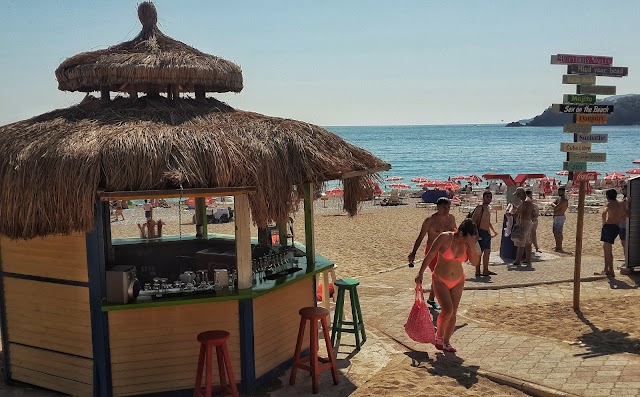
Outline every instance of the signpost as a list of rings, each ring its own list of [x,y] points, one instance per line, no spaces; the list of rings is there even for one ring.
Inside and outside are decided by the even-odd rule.
[[[553,104],[551,109],[555,112],[574,114],[607,114],[612,113],[614,109],[614,105],[606,105],[584,104]]]
[[[593,152],[591,153],[569,153],[569,161],[574,162],[606,162],[606,153],[601,153]]]
[[[614,111],[614,107],[610,105],[596,105],[596,95],[616,95],[616,86],[596,85],[596,76],[615,77],[628,76],[628,67],[612,67],[614,57],[590,55],[558,54],[551,56],[551,64],[567,64],[567,74],[562,77],[562,84],[576,84],[576,94],[563,94],[563,104],[552,104],[553,111],[568,114],[573,114],[573,124],[565,124],[562,132],[574,134],[574,143],[561,143],[561,151],[567,153],[566,160],[563,164],[563,169],[569,171],[569,179],[579,184],[578,201],[578,217],[576,231],[576,244],[574,274],[573,305],[574,311],[579,309],[581,260],[584,217],[585,185],[591,181],[595,181],[597,177],[596,172],[586,172],[587,162],[606,162],[606,153],[591,152],[591,143],[608,143],[608,134],[592,134],[592,124],[606,124],[608,115]]]

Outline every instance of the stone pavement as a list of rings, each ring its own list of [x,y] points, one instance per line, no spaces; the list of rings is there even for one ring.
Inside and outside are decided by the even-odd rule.
[[[499,274],[488,280],[475,279],[473,267],[465,266],[468,277],[459,311],[454,344],[460,351],[455,355],[445,354],[452,359],[461,360],[459,365],[476,368],[490,377],[509,379],[514,383],[523,382],[539,387],[537,395],[626,396],[640,395],[640,352],[609,354],[594,351],[586,347],[551,339],[497,329],[495,325],[481,323],[464,315],[472,306],[499,311],[499,305],[521,305],[572,300],[574,284],[560,281],[573,280],[573,256],[545,254],[544,261],[534,262],[531,269],[513,269],[510,265],[502,264],[496,259],[490,269]],[[406,336],[403,326],[413,302],[414,290],[413,279],[418,270],[402,266],[381,274],[361,277],[360,295],[367,327],[376,329],[401,345],[416,352],[436,353],[434,346],[415,343]],[[602,258],[583,257],[581,275],[592,282],[581,282],[581,295],[582,299],[630,295],[640,297],[638,277],[619,276],[616,282],[609,282],[593,276],[593,272],[602,270]],[[626,288],[613,289],[623,284]]]
[[[461,373],[478,375],[519,389],[536,396],[607,396],[611,395],[630,396],[640,395],[640,353],[601,353],[589,348],[552,339],[509,331],[469,318],[466,313],[471,309],[499,310],[501,305],[512,306],[563,301],[571,302],[573,291],[574,256],[566,254],[544,253],[529,267],[515,268],[492,255],[490,270],[498,274],[489,278],[475,278],[473,266],[464,265],[468,277],[458,315],[458,328],[454,336],[455,345],[460,351],[456,354],[437,352],[433,346],[413,342],[406,336],[403,326],[413,303],[416,268],[410,269],[405,264],[381,273],[357,276],[362,284],[358,288],[368,338],[361,351],[355,352],[353,335],[342,335],[342,345],[338,347],[338,365],[340,369],[340,384],[334,387],[328,370],[321,374],[320,396],[348,396],[359,388],[366,389],[367,381],[384,378],[386,366],[407,366],[425,357],[435,357],[440,364],[435,370],[443,377]],[[582,269],[581,298],[586,299],[619,296],[640,296],[639,277],[618,276],[615,284],[600,276],[593,276],[593,272],[602,270],[602,257],[582,257]],[[282,376],[255,393],[242,395],[265,396],[312,396],[310,377],[301,370],[295,386],[288,386],[288,370]],[[22,387],[9,387],[0,382],[0,396],[23,397],[56,396],[59,394]],[[345,310],[349,314],[348,301]]]

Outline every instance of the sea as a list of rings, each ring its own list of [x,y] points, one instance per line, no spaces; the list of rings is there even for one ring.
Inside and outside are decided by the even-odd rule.
[[[562,182],[566,182],[567,178],[555,174],[562,169],[567,154],[560,150],[561,142],[573,142],[573,134],[562,132],[563,127],[506,127],[502,125],[423,125],[419,126],[328,126],[324,128],[343,138],[348,142],[365,149],[393,166],[389,171],[382,174],[383,178],[397,176],[405,178],[401,181],[411,185],[410,179],[417,177],[440,180],[459,175],[476,174],[480,176],[488,172],[510,174],[514,177],[520,173],[540,173],[557,178]],[[640,126],[594,126],[591,133],[608,134],[608,143],[592,143],[592,152],[606,152],[606,162],[588,162],[588,169],[600,172],[603,178],[607,172],[623,172],[640,166],[631,162],[640,158]]]

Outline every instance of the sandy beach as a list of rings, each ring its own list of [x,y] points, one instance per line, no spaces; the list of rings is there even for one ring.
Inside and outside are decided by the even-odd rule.
[[[317,252],[335,262],[339,267],[340,277],[357,277],[382,272],[395,267],[406,265],[406,257],[411,250],[424,219],[435,211],[430,208],[416,208],[417,199],[408,199],[404,205],[383,207],[369,202],[362,203],[360,214],[351,218],[341,210],[341,202],[339,198],[332,198],[326,202],[316,201],[314,208],[315,214],[314,221]],[[174,205],[170,208],[154,208],[154,220],[162,219],[166,224],[163,229],[164,235],[191,234],[196,233],[192,220],[194,212]],[[585,213],[583,233],[583,255],[603,257],[602,246],[600,241],[601,213]],[[140,236],[136,223],[143,223],[144,217],[141,207],[124,210],[125,221],[112,222],[112,238],[133,237]],[[539,216],[538,241],[542,251],[551,252],[555,246],[552,230],[552,216]],[[559,255],[571,255],[575,248],[577,213],[567,212],[567,218],[564,229],[564,248],[568,253]],[[304,244],[304,214],[300,210],[294,217],[294,232],[296,241]],[[234,222],[220,224],[208,224],[209,233],[233,234]],[[501,230],[503,210],[498,210],[497,215],[492,212],[491,219],[496,232]],[[459,224],[466,216],[467,212],[453,205],[451,211]],[[619,259],[623,257],[622,247],[618,242],[614,248],[614,258]],[[492,251],[499,252],[500,240],[497,236],[492,241]],[[424,250],[425,240],[415,261],[421,260]],[[257,235],[257,229],[253,228],[253,236]]]

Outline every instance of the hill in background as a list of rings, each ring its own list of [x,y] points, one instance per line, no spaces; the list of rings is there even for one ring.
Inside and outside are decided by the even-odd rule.
[[[640,125],[640,94],[626,94],[628,95],[611,96],[596,102],[597,104],[608,105],[614,105],[614,112],[608,116],[607,125]],[[541,114],[527,121],[523,120],[510,123],[506,126],[561,126],[566,123],[573,123],[573,115],[553,112],[550,107]]]

